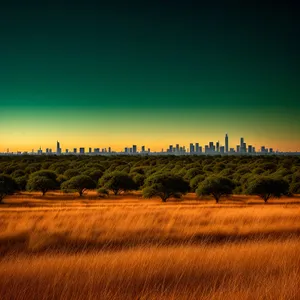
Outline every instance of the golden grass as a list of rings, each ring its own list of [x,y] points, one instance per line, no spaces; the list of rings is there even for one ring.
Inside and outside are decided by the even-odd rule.
[[[299,299],[300,291],[299,279],[300,275],[300,205],[274,201],[269,206],[256,199],[243,197],[242,202],[236,202],[237,198],[228,199],[226,204],[215,205],[212,201],[196,202],[190,194],[187,201],[167,203],[163,204],[156,200],[148,201],[137,199],[137,195],[121,200],[87,200],[90,195],[84,200],[72,199],[68,196],[54,194],[42,199],[34,194],[23,194],[6,200],[0,208],[0,299],[260,299]],[[296,198],[288,201],[292,203],[298,202]]]

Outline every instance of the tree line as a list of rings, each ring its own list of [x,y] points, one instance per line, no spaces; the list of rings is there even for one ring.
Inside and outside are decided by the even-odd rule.
[[[210,195],[218,202],[222,197],[232,194],[240,194],[257,195],[267,202],[270,198],[285,195],[300,194],[300,157],[294,156],[189,156],[73,156],[6,156],[0,157],[0,202],[7,195],[22,191],[39,191],[44,195],[51,190],[61,190],[65,192],[78,192],[79,196],[83,196],[84,190],[96,188],[100,197],[105,197],[112,193],[116,195],[130,191],[141,190],[144,198],[160,197],[163,202],[171,198],[180,198],[188,192],[194,192],[200,197]]]

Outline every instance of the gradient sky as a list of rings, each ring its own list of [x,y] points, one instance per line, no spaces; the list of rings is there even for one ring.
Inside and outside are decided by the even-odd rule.
[[[239,137],[243,136],[246,142],[254,145],[258,148],[262,145],[286,151],[300,150],[300,44],[299,39],[300,33],[299,8],[295,1],[282,1],[281,5],[267,1],[252,1],[246,5],[243,1],[232,1],[230,6],[216,0],[211,4],[194,4],[190,1],[112,1],[108,4],[93,4],[86,0],[79,4],[62,4],[58,6],[44,2],[36,6],[14,2],[13,6],[2,6],[0,13],[0,153],[8,148],[12,151],[51,147],[55,150],[57,138],[64,149],[76,147],[112,147],[117,150],[133,144],[144,145],[154,150],[165,148],[170,144],[197,142],[203,145],[219,139],[223,145],[226,131],[230,138],[230,147],[235,147],[239,142]]]

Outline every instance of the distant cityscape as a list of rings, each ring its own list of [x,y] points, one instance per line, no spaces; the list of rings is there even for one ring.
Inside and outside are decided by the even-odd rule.
[[[38,150],[31,149],[33,150],[31,152],[25,151],[10,152],[8,148],[6,152],[0,153],[2,155],[139,155],[180,155],[265,155],[269,154],[272,155],[276,154],[279,155],[290,154],[300,155],[300,152],[283,152],[262,146],[258,150],[252,145],[247,145],[243,137],[240,138],[240,141],[235,148],[229,148],[229,137],[226,133],[223,146],[219,141],[215,142],[211,142],[203,147],[198,143],[190,143],[188,148],[179,144],[171,145],[167,148],[160,151],[151,152],[151,149],[143,145],[139,149],[137,145],[133,145],[130,147],[125,147],[123,151],[114,151],[111,147],[103,148],[88,148],[82,147],[62,150],[59,140],[58,142],[57,140],[55,152],[50,147],[43,150],[41,146]]]

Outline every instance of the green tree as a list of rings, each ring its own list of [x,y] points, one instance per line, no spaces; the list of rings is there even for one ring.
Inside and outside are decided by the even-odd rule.
[[[81,196],[82,196],[85,190],[88,189],[92,189],[96,187],[96,185],[94,181],[88,176],[84,175],[78,175],[62,183],[61,188],[64,190],[74,190],[78,192],[80,197]]]
[[[8,175],[0,174],[0,203],[1,203],[5,196],[12,194],[17,190],[17,185],[15,181],[12,177]]]
[[[180,198],[189,191],[189,184],[180,176],[169,173],[158,173],[153,175],[146,179],[145,183],[145,187],[143,190],[143,197],[145,198],[160,197],[163,202],[166,202],[168,198]]]
[[[21,191],[25,191],[26,189],[27,181],[27,177],[25,176],[21,176],[16,178],[15,177],[16,184],[17,182],[18,190]]]
[[[192,192],[196,192],[195,191],[199,185],[199,184],[205,180],[205,176],[200,174],[196,176],[190,180],[190,187]]]
[[[30,191],[38,191],[42,192],[43,197],[49,190],[55,190],[57,187],[57,182],[54,180],[45,176],[30,176],[30,177],[27,183],[26,189]]]
[[[204,180],[199,186],[196,191],[197,196],[199,196],[212,195],[216,201],[217,204],[222,196],[223,196],[232,194],[233,190],[235,187],[235,183],[231,180],[229,178],[218,176],[213,176]]]
[[[103,175],[99,182],[99,186],[107,189],[112,191],[116,195],[123,191],[124,192],[133,190],[137,190],[137,186],[132,177],[127,174],[128,173],[117,171]]]
[[[247,190],[247,194],[252,195],[256,195],[263,199],[265,203],[271,198],[279,198],[283,195],[287,195],[289,192],[289,184],[285,180],[277,178],[269,177],[261,177],[254,180],[250,183],[248,188]]]

